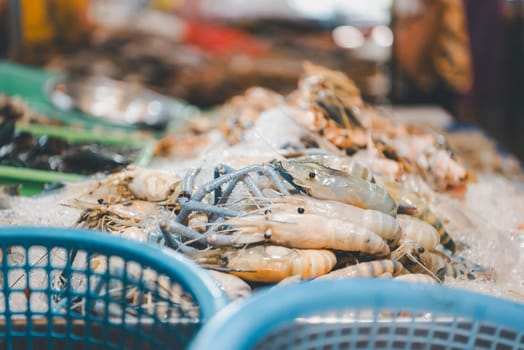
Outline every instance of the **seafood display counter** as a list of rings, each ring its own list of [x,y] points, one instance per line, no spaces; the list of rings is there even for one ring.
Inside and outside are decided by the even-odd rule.
[[[179,130],[166,132],[155,141],[154,156],[146,167],[133,165],[109,173],[96,175],[35,197],[1,195],[0,222],[7,224],[70,227],[84,230],[83,236],[99,230],[116,243],[131,240],[147,249],[174,250],[199,265],[198,271],[213,279],[230,299],[249,299],[251,293],[291,284],[326,283],[346,288],[344,280],[356,278],[379,278],[412,291],[422,284],[443,284],[442,294],[451,288],[466,289],[524,303],[524,242],[523,227],[524,200],[522,171],[514,159],[501,156],[494,147],[484,146],[481,164],[477,162],[468,147],[472,138],[437,128],[395,121],[386,109],[366,104],[352,80],[341,72],[306,63],[296,89],[287,96],[259,87],[254,87],[217,108],[192,117]],[[154,303],[156,312],[163,307],[129,286],[114,285],[106,288],[107,294],[116,293],[136,312],[145,313]],[[77,315],[79,309],[68,299],[84,290],[82,285],[70,283],[67,297],[54,302],[67,315]],[[108,271],[119,268],[118,264],[87,254],[82,260],[90,269]],[[16,251],[4,246],[3,261],[17,260]],[[122,322],[136,314],[119,312]],[[516,339],[521,339],[523,329],[516,329]],[[184,305],[184,299],[174,298],[177,305]],[[93,289],[97,282],[87,282]]]

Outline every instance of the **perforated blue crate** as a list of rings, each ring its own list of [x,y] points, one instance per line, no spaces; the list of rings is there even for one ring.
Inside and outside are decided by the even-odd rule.
[[[184,348],[202,324],[209,319],[229,301],[209,275],[183,256],[156,246],[143,244],[99,232],[69,229],[25,227],[0,227],[1,269],[0,274],[2,285],[0,299],[0,349],[133,349],[160,348],[169,349]]]
[[[199,333],[190,346],[190,350],[217,349],[453,349],[524,349],[524,305],[488,296],[436,285],[426,285],[379,279],[356,279],[352,280],[332,280],[316,281],[281,287],[256,293],[248,300],[232,303],[217,314]]]

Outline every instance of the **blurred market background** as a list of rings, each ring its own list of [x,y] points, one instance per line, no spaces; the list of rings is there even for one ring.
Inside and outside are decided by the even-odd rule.
[[[66,72],[71,77],[104,77],[140,84],[158,93],[185,101],[204,110],[219,105],[252,86],[263,86],[285,94],[294,89],[304,60],[346,72],[357,84],[368,102],[383,105],[385,109],[395,106],[438,106],[460,123],[475,123],[495,137],[499,144],[524,160],[524,1],[496,0],[325,0],[321,2],[313,0],[150,0],[0,0],[0,58],[57,72]]]

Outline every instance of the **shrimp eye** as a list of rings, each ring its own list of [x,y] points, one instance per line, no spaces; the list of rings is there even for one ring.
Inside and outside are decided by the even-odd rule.
[[[419,253],[424,253],[425,252],[425,248],[423,247],[419,247],[418,250]]]
[[[273,212],[269,209],[267,209],[264,211],[264,215],[267,215],[272,213]]]
[[[298,207],[297,210],[297,211],[299,214],[303,214],[305,211],[306,210],[302,207]]]
[[[312,171],[312,172],[309,173],[309,177],[312,179],[316,177],[316,173]]]
[[[191,198],[191,194],[187,191],[183,191],[179,194],[178,198],[185,198],[189,199]]]
[[[102,198],[98,198],[100,199],[97,199],[98,204],[103,204],[104,203],[104,199]]]
[[[267,232],[265,233],[264,234],[264,238],[266,239],[270,239],[271,237],[271,232]]]

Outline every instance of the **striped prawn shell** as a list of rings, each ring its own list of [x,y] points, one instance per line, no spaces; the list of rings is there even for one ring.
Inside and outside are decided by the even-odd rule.
[[[328,250],[311,250],[293,249],[280,246],[270,245],[265,245],[229,251],[225,256],[228,262],[226,267],[232,270],[231,273],[246,280],[259,282],[274,283],[279,282],[291,276],[299,275],[303,279],[313,278],[328,273],[336,265],[336,257],[334,253]]]
[[[415,283],[435,284],[438,282],[433,277],[427,274],[418,273],[414,273],[412,274],[406,274],[395,277],[394,279],[397,280]]]
[[[394,276],[404,271],[404,266],[399,262],[394,260],[384,259],[360,263],[355,265],[351,265],[340,269],[335,270],[318,278],[326,279],[333,278],[333,279],[348,278],[371,277],[378,277],[386,273],[390,273]]]
[[[429,250],[433,250],[440,242],[439,235],[437,231],[434,227],[423,221],[412,216],[401,214],[397,215],[397,220],[402,230],[402,237],[418,243],[423,247]]]

